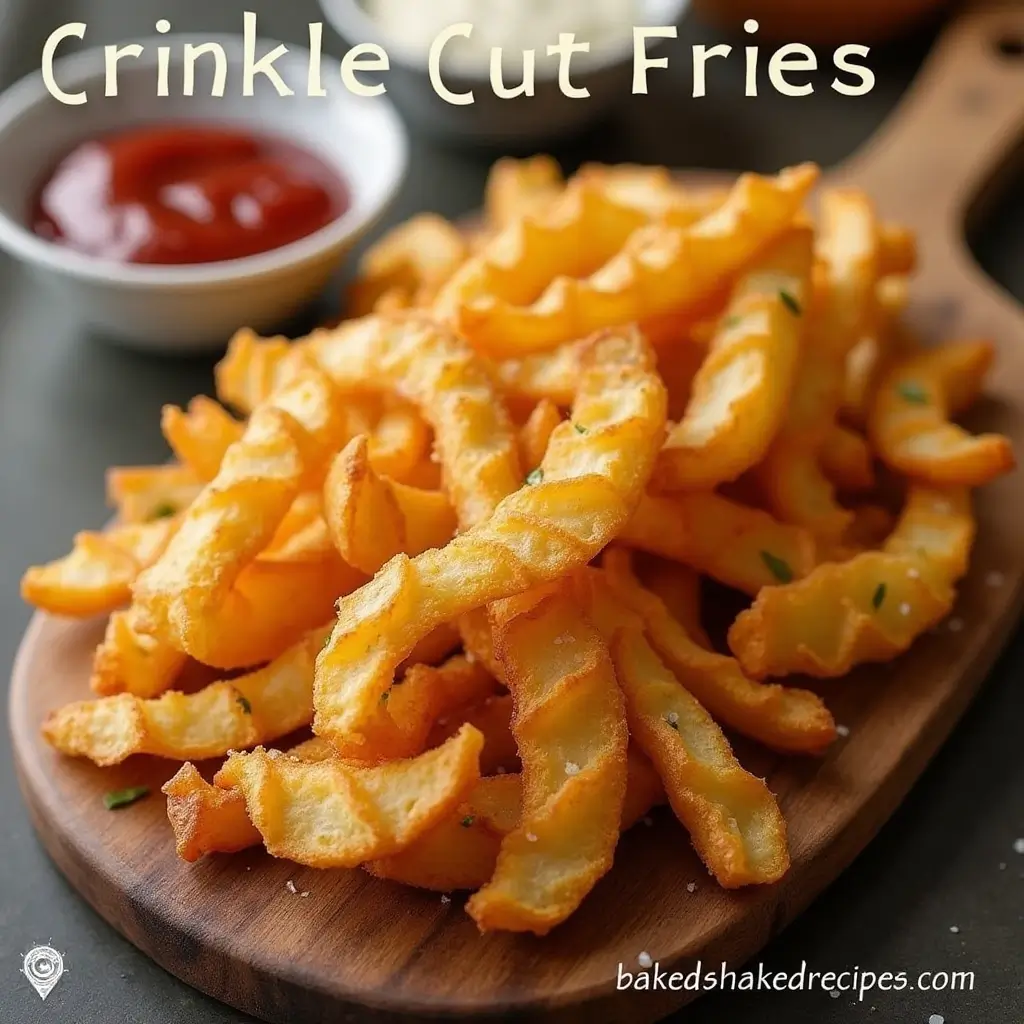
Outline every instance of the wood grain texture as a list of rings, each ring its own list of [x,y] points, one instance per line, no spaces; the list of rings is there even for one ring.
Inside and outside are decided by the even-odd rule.
[[[569,921],[546,938],[478,934],[457,896],[450,902],[349,871],[317,872],[251,852],[185,865],[176,859],[160,794],[116,813],[103,810],[102,793],[125,785],[150,784],[155,792],[176,766],[141,756],[107,771],[58,756],[39,738],[39,726],[49,709],[86,694],[90,653],[102,634],[102,623],[73,623],[38,615],[28,630],[16,663],[10,697],[14,752],[22,789],[41,840],[64,873],[101,915],[165,968],[201,990],[268,1021],[400,1020],[438,1013],[447,1016],[515,1015],[521,1019],[639,1022],[659,1018],[686,1000],[687,993],[616,993],[617,964],[635,970],[637,954],[646,950],[667,969],[685,969],[696,960],[741,962],[756,952],[845,868],[891,814],[966,708],[1018,619],[1024,592],[1024,538],[1017,525],[1024,499],[1024,477],[1019,472],[978,493],[979,539],[955,612],[962,630],[942,626],[892,665],[865,668],[822,688],[838,721],[851,729],[825,760],[783,759],[737,741],[737,754],[748,768],[767,777],[790,823],[792,871],[775,886],[727,894],[714,885],[691,851],[685,833],[664,809],[622,838],[613,870]],[[867,186],[884,214],[917,230],[923,257],[913,296],[913,317],[926,334],[938,338],[985,335],[998,343],[999,362],[986,398],[969,425],[1005,433],[1024,451],[1024,317],[1018,307],[977,269],[962,240],[963,221],[976,209],[1024,131],[1024,62],[998,55],[998,40],[1024,36],[1024,8],[980,8],[967,13],[949,30],[900,111],[866,149],[829,179]]]

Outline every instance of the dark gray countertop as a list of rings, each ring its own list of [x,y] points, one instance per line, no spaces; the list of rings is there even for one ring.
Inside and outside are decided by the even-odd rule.
[[[975,971],[973,993],[873,992],[861,1003],[848,995],[835,1000],[821,993],[769,993],[707,997],[678,1018],[691,1024],[735,1024],[897,1021],[925,1024],[934,1013],[950,1024],[1019,1024],[1024,1018],[1021,952],[1024,946],[1024,855],[1013,852],[1014,839],[1024,836],[1024,762],[1019,741],[1024,714],[1024,636],[1016,637],[976,704],[900,810],[856,863],[761,958],[770,969],[792,970],[805,958],[815,970],[926,971]],[[72,309],[51,305],[6,262],[0,273],[0,664],[10,664],[30,613],[18,599],[17,581],[25,565],[57,555],[77,529],[104,521],[103,470],[108,465],[160,461],[166,453],[158,427],[160,405],[210,390],[212,359],[170,362],[119,351],[80,335]],[[4,769],[0,780],[0,1021],[30,1024],[226,1024],[250,1019],[189,989],[140,955],[87,907],[52,866],[32,833],[12,775],[6,727],[0,734]],[[808,99],[744,98],[738,74],[724,74],[709,100],[690,100],[682,75],[664,75],[652,96],[636,99],[611,123],[559,154],[569,166],[583,159],[647,161],[688,166],[773,168],[801,159],[836,162],[865,139],[897,100],[931,41],[928,32],[871,56],[879,81],[871,95],[852,101],[821,90]],[[33,68],[42,38],[55,26],[76,18],[89,22],[92,42],[145,36],[172,5],[175,30],[222,31],[238,28],[242,9],[256,9],[264,34],[300,41],[307,21],[320,19],[313,0],[220,0],[215,4],[189,0],[101,0],[44,4],[34,0],[28,14],[20,15],[17,47],[3,46],[5,78],[16,64]],[[416,139],[411,174],[391,220],[428,208],[453,216],[478,204],[488,159],[446,151]],[[1018,177],[1013,193],[978,231],[975,250],[987,270],[1024,302],[1024,193]],[[43,1004],[19,972],[25,950],[47,941],[65,953],[66,975]],[[709,42],[711,33],[688,24],[684,33]]]

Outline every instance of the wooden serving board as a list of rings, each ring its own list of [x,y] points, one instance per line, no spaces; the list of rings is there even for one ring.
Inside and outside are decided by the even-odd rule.
[[[272,1022],[417,1019],[433,1013],[449,1016],[515,1015],[524,1019],[640,1022],[660,1018],[688,998],[687,994],[616,992],[617,967],[635,971],[638,953],[646,950],[666,969],[684,969],[697,958],[738,964],[755,953],[848,865],[894,810],[966,708],[1018,619],[1024,588],[1024,541],[1019,530],[1024,478],[1019,472],[982,491],[976,500],[980,526],[973,564],[952,619],[892,665],[866,668],[824,690],[837,719],[851,731],[824,760],[782,759],[737,743],[737,752],[748,768],[767,777],[790,823],[792,871],[777,885],[727,894],[716,887],[696,860],[683,829],[663,810],[622,838],[613,870],[569,921],[546,938],[478,934],[458,895],[449,901],[373,879],[360,871],[316,872],[256,852],[212,857],[190,867],[176,859],[160,795],[113,814],[103,809],[101,794],[126,785],[161,785],[176,766],[144,757],[108,771],[58,756],[39,738],[39,726],[49,709],[86,695],[90,653],[101,635],[102,623],[73,623],[37,615],[27,632],[16,663],[10,698],[15,757],[24,796],[42,841],[63,872],[101,915],[162,966],[198,989]],[[912,226],[920,237],[923,267],[915,285],[913,316],[926,333],[946,338],[979,335],[998,341],[1000,359],[990,393],[972,426],[1006,432],[1024,452],[1024,315],[975,265],[962,240],[963,228],[1024,131],[1024,60],[1013,56],[1012,40],[1024,40],[1024,7],[974,9],[950,28],[910,96],[880,135],[829,180],[860,184],[872,191],[882,214]]]

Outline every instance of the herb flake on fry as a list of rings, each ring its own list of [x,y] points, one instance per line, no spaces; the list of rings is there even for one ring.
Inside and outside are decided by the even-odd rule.
[[[803,312],[801,305],[791,292],[783,289],[778,292],[781,301],[794,316],[801,316]]]
[[[897,388],[898,392],[903,399],[908,402],[917,405],[925,405],[929,404],[929,396],[927,391],[919,384],[913,381],[902,381]]]
[[[788,563],[782,559],[768,551],[762,550],[761,555],[762,560],[774,577],[779,583],[786,584],[791,582],[794,578],[794,574]]]
[[[152,511],[149,517],[150,521],[173,517],[178,511],[176,507],[169,503],[159,503]]]

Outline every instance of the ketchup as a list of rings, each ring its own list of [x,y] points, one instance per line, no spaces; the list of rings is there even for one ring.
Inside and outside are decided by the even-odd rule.
[[[81,253],[128,264],[197,264],[235,259],[275,249],[315,232],[345,212],[350,200],[345,182],[324,161],[291,142],[215,126],[162,125],[135,129],[81,143],[61,161],[39,191],[31,216],[35,234]]]

